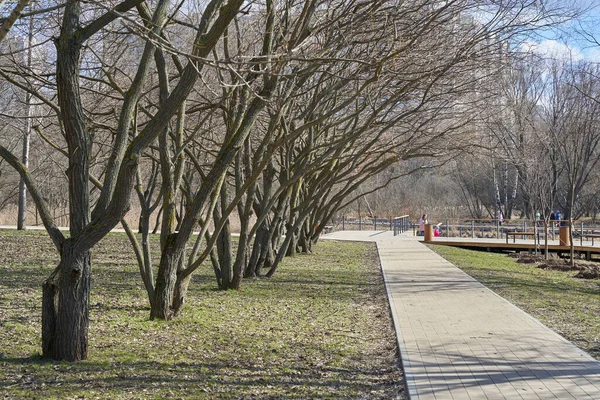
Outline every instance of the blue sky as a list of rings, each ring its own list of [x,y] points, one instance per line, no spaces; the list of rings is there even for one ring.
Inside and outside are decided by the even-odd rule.
[[[540,37],[536,40],[529,43],[531,50],[549,57],[568,58],[574,61],[586,60],[600,63],[600,0],[576,0],[569,2],[563,0],[565,5],[569,4],[580,9],[580,15],[575,19],[558,27],[540,32]]]

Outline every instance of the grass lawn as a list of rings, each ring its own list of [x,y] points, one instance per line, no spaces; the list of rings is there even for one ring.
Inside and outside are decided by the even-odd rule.
[[[149,321],[149,307],[132,251],[124,234],[111,234],[98,245],[93,254],[89,361],[75,363],[53,362],[40,359],[41,285],[59,260],[48,237],[42,232],[0,231],[2,254],[0,261],[0,398],[52,398],[145,399],[149,398],[246,399],[380,399],[403,398],[404,386],[392,324],[374,244],[331,242],[318,243],[314,253],[286,259],[272,279],[245,280],[242,291],[218,291],[210,264],[203,267],[192,280],[187,304],[179,318],[171,322]]]
[[[587,280],[574,278],[575,272],[568,272],[538,269],[532,264],[516,263],[517,259],[501,254],[480,252],[439,245],[429,245],[432,249],[449,261],[497,293],[522,309],[596,358],[600,360],[600,280]]]

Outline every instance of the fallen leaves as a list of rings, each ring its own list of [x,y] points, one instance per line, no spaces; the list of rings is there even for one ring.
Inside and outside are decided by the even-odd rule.
[[[57,258],[51,243],[43,233],[13,236],[2,232],[0,242],[11,256],[0,267],[0,394],[8,397],[133,399],[138,398],[189,398],[222,399],[271,398],[390,399],[404,392],[404,388],[390,316],[375,249],[372,245],[353,243],[320,243],[312,254],[286,259],[273,278],[246,280],[241,292],[217,291],[212,269],[206,267],[192,278],[187,305],[179,318],[171,322],[149,321],[148,302],[133,255],[125,251],[129,245],[124,235],[108,235],[93,252],[93,285],[90,303],[90,360],[79,363],[52,363],[39,359],[41,284],[54,268]]]

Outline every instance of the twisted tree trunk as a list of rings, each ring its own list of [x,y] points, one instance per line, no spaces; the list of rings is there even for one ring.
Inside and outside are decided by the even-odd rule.
[[[88,341],[89,306],[91,267],[91,253],[89,249],[83,251],[74,249],[71,239],[67,239],[64,243],[61,255],[61,260],[59,265],[43,285],[42,316],[42,342],[43,356],[58,360],[75,361],[87,359]]]
[[[168,236],[164,245],[157,275],[154,293],[154,298],[151,304],[151,310],[150,319],[155,319],[170,320],[174,316],[173,301],[177,276],[178,263],[182,256],[183,252],[176,246],[177,236],[177,232]]]

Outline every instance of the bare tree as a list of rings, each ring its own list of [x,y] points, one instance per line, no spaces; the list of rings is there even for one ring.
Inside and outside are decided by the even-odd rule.
[[[549,136],[559,164],[563,166],[564,170],[562,177],[565,183],[563,191],[564,197],[559,195],[558,201],[562,204],[569,227],[571,243],[571,263],[574,264],[573,221],[583,208],[581,202],[580,195],[587,185],[591,184],[597,175],[597,168],[600,163],[600,134],[597,117],[600,112],[600,102],[596,101],[600,92],[597,78],[597,67],[589,64],[574,65],[570,63],[553,64],[549,106],[544,116]]]
[[[544,91],[543,78],[543,62],[533,54],[520,54],[516,51],[514,55],[506,52],[499,57],[498,64],[504,66],[490,76],[489,85],[493,95],[486,98],[487,110],[481,125],[483,131],[489,134],[490,138],[488,145],[490,147],[491,171],[495,201],[493,214],[495,218],[497,206],[501,208],[505,217],[511,218],[513,208],[517,207],[523,211],[523,215],[529,217],[533,215],[533,205],[527,188],[529,184],[529,153],[533,147],[537,145],[535,134],[539,103]],[[521,204],[517,204],[517,200],[521,200]]]
[[[140,97],[142,85],[149,73],[148,67],[156,48],[156,40],[167,20],[170,1],[158,1],[152,17],[152,27],[147,34],[148,39],[131,86],[125,96],[99,198],[92,211],[89,186],[92,138],[80,92],[80,73],[81,53],[87,41],[120,16],[143,2],[139,0],[126,0],[92,20],[86,21],[81,2],[69,0],[64,9],[59,36],[56,41],[57,53],[56,76],[59,114],[67,143],[70,216],[70,237],[66,239],[58,229],[48,209],[47,203],[30,173],[17,158],[4,147],[0,147],[0,155],[18,170],[27,185],[48,232],[61,256],[61,262],[44,284],[42,326],[43,352],[45,356],[65,360],[79,360],[87,358],[87,341],[91,256],[91,248],[122,219],[129,207],[137,169],[141,155],[165,127],[189,94],[198,78],[202,58],[206,58],[242,5],[242,0],[219,1],[213,0],[207,4],[189,55],[189,60],[169,98],[133,140],[129,141],[134,105]]]
[[[0,19],[0,42],[2,42],[8,34],[13,26],[17,21],[21,15],[23,11],[29,4],[31,0],[19,0],[9,12],[5,18]],[[0,10],[8,8],[7,1],[3,0],[0,3]]]
[[[25,168],[29,168],[29,160],[31,135],[33,122],[32,121],[33,114],[32,95],[29,91],[25,95],[26,125],[23,136],[23,141],[21,162]],[[26,228],[27,200],[27,190],[25,182],[22,178],[19,184],[19,200],[18,205],[17,228],[18,230],[22,230]],[[30,15],[28,25],[27,42],[26,68],[31,70],[33,62],[34,26],[34,17]]]
[[[537,2],[518,1],[474,3],[460,0],[399,2],[394,0],[304,1],[254,3],[241,0],[209,0],[195,20],[183,2],[155,1],[152,8],[141,0],[86,2],[67,0],[62,8],[48,7],[45,12],[57,17],[55,74],[36,78],[46,86],[37,91],[0,70],[11,84],[28,91],[58,118],[59,144],[46,135],[48,145],[67,156],[70,236],[66,238],[58,229],[40,184],[7,146],[0,147],[0,154],[24,179],[47,230],[61,256],[61,262],[44,284],[42,330],[43,354],[56,359],[79,360],[87,357],[87,333],[92,247],[126,216],[134,187],[148,214],[160,201],[161,217],[161,255],[154,284],[147,247],[134,246],[151,304],[151,318],[170,319],[181,309],[191,274],[210,256],[222,288],[238,288],[243,271],[257,272],[268,259],[270,277],[285,254],[309,250],[331,216],[356,199],[356,191],[371,176],[400,161],[423,157],[443,161],[466,146],[479,101],[475,94],[484,75],[481,66],[497,58],[498,45],[544,22],[550,10]],[[118,64],[114,52],[99,39],[105,36],[127,43],[138,61]],[[229,215],[236,210],[242,220],[243,242],[234,259],[229,234]],[[245,39],[244,23],[254,20],[263,22],[259,36]],[[198,225],[201,231],[190,254],[185,251]],[[482,6],[493,16],[481,20]],[[187,117],[196,118],[197,126],[186,125]],[[119,17],[125,26],[113,30]],[[246,17],[234,20],[243,7]],[[160,194],[152,195],[153,188],[160,186]],[[223,123],[211,125],[220,116]],[[253,212],[257,223],[250,224]]]

